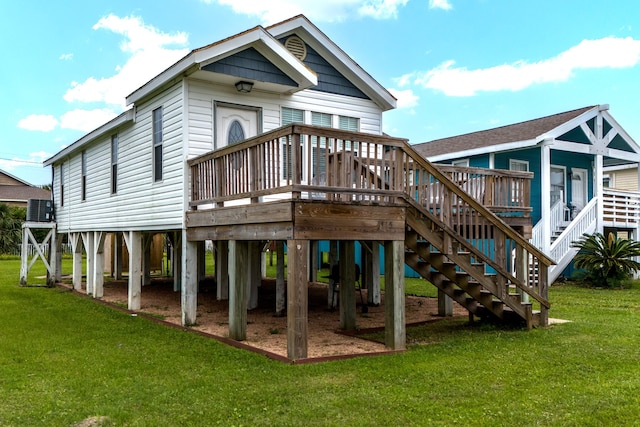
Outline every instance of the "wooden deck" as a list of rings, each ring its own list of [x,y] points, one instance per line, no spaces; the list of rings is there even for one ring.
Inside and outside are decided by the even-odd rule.
[[[251,259],[255,259],[259,246],[250,242],[285,241],[288,249],[287,302],[289,358],[306,358],[307,310],[306,290],[314,264],[310,242],[321,240],[335,241],[332,251],[335,263],[339,254],[341,287],[354,285],[354,261],[354,242],[359,241],[370,247],[383,247],[384,253],[386,310],[385,343],[391,349],[404,349],[404,264],[408,264],[442,291],[443,313],[447,312],[445,295],[461,303],[471,315],[492,316],[502,319],[513,313],[531,328],[536,318],[544,326],[548,317],[546,270],[552,261],[528,242],[531,226],[529,201],[532,173],[432,165],[421,157],[403,139],[294,124],[190,160],[191,178],[190,210],[186,214],[188,242],[217,241],[225,258],[217,260],[224,270],[220,280],[229,280],[230,306],[230,338],[241,339],[246,335],[247,290],[258,280]],[[341,329],[355,329],[355,303],[346,291],[340,297]],[[364,273],[372,277],[381,264],[374,259],[363,266]],[[530,300],[540,307],[541,314],[534,316]],[[525,267],[532,261],[538,267],[535,273]],[[185,316],[190,319],[196,316],[190,312]]]

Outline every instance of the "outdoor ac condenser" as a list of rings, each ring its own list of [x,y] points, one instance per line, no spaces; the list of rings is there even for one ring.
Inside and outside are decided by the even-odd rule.
[[[49,222],[53,221],[53,201],[45,199],[29,199],[27,206],[27,222]]]

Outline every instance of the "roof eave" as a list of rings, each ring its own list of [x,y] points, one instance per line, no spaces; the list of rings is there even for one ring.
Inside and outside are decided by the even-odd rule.
[[[146,97],[162,87],[168,82],[172,80],[177,76],[185,73],[195,64],[195,54],[193,50],[183,58],[156,76],[139,88],[125,98],[125,104],[128,106]]]
[[[112,132],[116,129],[130,122],[133,122],[134,117],[134,113],[132,109],[129,109],[110,121],[90,132],[70,145],[43,162],[43,166],[48,166],[53,164],[72,153],[84,147],[93,141],[108,133]]]
[[[448,153],[432,156],[426,156],[427,159],[432,162],[437,162],[460,158],[475,156],[477,155],[493,153],[505,151],[510,151],[525,148],[535,147],[540,141],[539,139],[531,139],[527,140],[498,144],[490,146]]]

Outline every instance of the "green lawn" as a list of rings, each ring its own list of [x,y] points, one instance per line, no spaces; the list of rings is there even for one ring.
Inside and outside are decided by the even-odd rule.
[[[140,317],[132,317],[60,288],[18,287],[19,260],[0,260],[0,426],[69,426],[96,415],[108,417],[107,425],[130,426],[203,426],[222,425],[335,426],[438,426],[637,425],[640,415],[640,286],[627,290],[594,290],[568,286],[551,288],[552,316],[573,322],[533,331],[496,329],[488,326],[468,326],[459,321],[442,322],[408,330],[408,342],[417,342],[406,353],[308,365],[288,365],[193,334],[167,328]],[[44,274],[43,268],[36,266],[32,278]]]

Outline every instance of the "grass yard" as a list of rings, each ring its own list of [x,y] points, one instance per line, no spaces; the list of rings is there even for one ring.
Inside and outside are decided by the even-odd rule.
[[[0,261],[0,426],[71,426],[89,418],[103,416],[102,425],[133,426],[269,426],[346,426],[474,426],[557,426],[637,425],[640,414],[640,285],[626,290],[594,290],[565,285],[551,288],[552,317],[567,319],[573,322],[536,330],[503,330],[488,326],[467,326],[463,321],[442,322],[408,330],[409,351],[397,355],[362,358],[311,365],[288,365],[193,334],[173,329],[111,309],[85,297],[57,288],[19,287],[19,259],[5,259]],[[36,266],[29,280],[44,273],[44,268]]]

